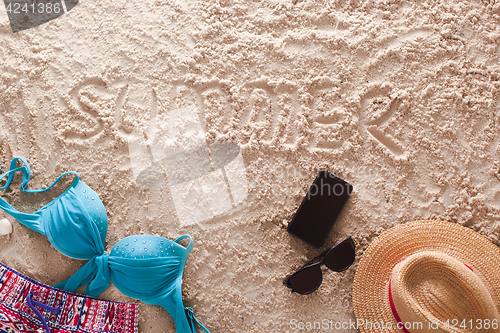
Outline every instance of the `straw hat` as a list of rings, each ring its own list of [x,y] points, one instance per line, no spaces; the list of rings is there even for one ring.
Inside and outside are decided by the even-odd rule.
[[[366,250],[357,268],[353,286],[353,307],[359,332],[500,332],[500,249],[484,237],[468,228],[449,222],[435,221],[419,221],[399,225],[383,233]]]

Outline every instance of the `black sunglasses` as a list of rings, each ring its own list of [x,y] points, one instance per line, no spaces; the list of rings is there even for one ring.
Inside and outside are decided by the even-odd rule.
[[[322,276],[321,265],[324,264],[330,269],[336,272],[340,272],[349,268],[353,263],[355,259],[355,245],[352,238],[348,237],[347,239],[328,249],[314,259],[307,263],[296,272],[284,280],[284,284],[294,292],[301,294],[310,294],[318,289],[322,282]]]

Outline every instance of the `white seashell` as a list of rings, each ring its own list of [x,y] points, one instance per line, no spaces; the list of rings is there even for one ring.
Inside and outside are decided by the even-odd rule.
[[[12,233],[13,229],[12,224],[7,218],[4,218],[0,220],[0,235],[7,235]]]

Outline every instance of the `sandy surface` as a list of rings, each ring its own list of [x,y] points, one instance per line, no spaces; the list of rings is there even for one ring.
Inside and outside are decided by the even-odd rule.
[[[396,0],[280,1],[124,1],[83,0],[70,12],[52,22],[12,35],[3,6],[0,12],[0,158],[4,171],[13,156],[26,156],[33,170],[31,188],[47,187],[61,172],[73,170],[101,196],[110,218],[106,251],[122,238],[134,234],[155,234],[173,239],[187,232],[196,242],[187,262],[183,288],[185,306],[192,306],[198,318],[213,332],[292,332],[291,320],[306,322],[327,319],[337,323],[354,319],[351,303],[351,288],[357,262],[371,241],[389,227],[412,220],[433,218],[465,224],[500,245],[500,28],[500,4],[496,1],[400,1]],[[245,180],[242,200],[233,200],[212,217],[189,224],[180,217],[177,192],[166,185],[150,188],[138,186],[128,143],[135,132],[147,135],[151,122],[182,108],[197,111],[202,144],[223,141],[240,146]],[[322,249],[314,249],[287,235],[286,227],[315,176],[323,168],[354,184],[354,191]],[[68,277],[84,263],[61,256],[45,238],[10,219],[14,227],[12,235],[0,237],[0,261],[44,283],[54,284]],[[354,267],[341,274],[325,271],[322,287],[310,296],[292,295],[281,280],[325,248],[350,235],[356,240],[358,258]],[[174,332],[174,323],[164,309],[140,303],[140,333]],[[4,198],[20,209],[32,212],[63,190],[63,185],[47,196],[31,196],[14,191],[4,192]],[[131,301],[112,286],[100,297]],[[200,180],[209,194],[212,188],[208,180]],[[172,144],[178,148],[185,143],[176,139]]]

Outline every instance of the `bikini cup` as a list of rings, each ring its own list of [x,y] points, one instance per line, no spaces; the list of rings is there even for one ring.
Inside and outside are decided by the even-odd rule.
[[[47,236],[52,245],[63,254],[76,259],[91,259],[68,279],[54,286],[72,292],[86,284],[85,294],[96,297],[109,286],[112,279],[115,286],[127,296],[139,299],[145,303],[164,307],[174,319],[177,333],[188,333],[196,332],[194,323],[198,324],[205,332],[210,333],[195,317],[191,308],[184,308],[182,300],[182,277],[185,263],[193,245],[193,239],[187,235],[182,236],[174,241],[161,237],[149,235],[137,235],[124,238],[113,247],[109,256],[104,250],[104,243],[106,236],[108,223],[105,208],[98,196],[92,189],[81,181],[75,172],[64,173],[48,188],[40,190],[26,190],[30,175],[30,169],[26,160],[19,156],[12,160],[9,171],[0,177],[0,181],[8,175],[7,182],[0,190],[7,188],[11,183],[14,173],[18,171],[23,172],[21,191],[32,193],[42,192],[51,188],[65,175],[70,173],[77,176],[69,188],[58,197],[33,214],[20,213],[0,197],[0,207],[24,225]],[[189,239],[189,244],[186,248],[178,243],[185,238]],[[16,169],[16,164],[19,159],[24,165]]]
[[[177,332],[196,332],[194,321],[206,332],[210,333],[194,316],[192,308],[184,308],[182,301],[182,288],[181,290],[183,272],[186,260],[193,246],[193,239],[188,235],[183,235],[174,241],[161,237],[150,235],[137,235],[127,237],[118,242],[111,250],[110,257],[111,278],[115,286],[124,294],[130,297],[139,299],[148,304],[161,306],[167,310],[174,320]],[[184,239],[190,239],[187,248],[178,243]]]
[[[19,171],[23,173],[20,190],[27,193],[38,193],[47,191],[55,185],[65,175],[72,174],[76,176],[74,181],[63,193],[33,214],[19,212],[2,198],[0,198],[0,207],[21,223],[29,228],[47,236],[52,245],[60,252],[72,258],[79,259],[89,259],[104,251],[104,243],[106,238],[108,223],[106,212],[104,206],[96,193],[87,185],[79,180],[79,176],[74,172],[67,172],[58,177],[54,183],[45,189],[31,190],[26,189],[31,174],[31,170],[26,160],[22,157],[16,157],[11,162],[9,171],[0,176],[0,180],[8,176],[6,183],[0,190],[6,189],[11,183],[15,172]],[[16,168],[16,164],[18,160],[22,162],[23,166]]]
[[[124,238],[113,247],[109,256],[104,253],[109,269],[110,277],[102,273],[96,273],[94,268],[88,263],[75,273],[71,278],[56,285],[57,288],[73,291],[86,284],[91,280],[106,282],[109,287],[109,280],[124,294],[130,297],[139,299],[147,304],[163,306],[174,320],[177,333],[196,332],[194,325],[196,322],[206,333],[210,333],[197,319],[194,315],[192,308],[182,306],[182,279],[185,263],[193,245],[193,239],[188,235],[184,235],[173,241],[162,237],[150,235],[135,235]],[[187,248],[178,243],[185,238],[190,239]]]

